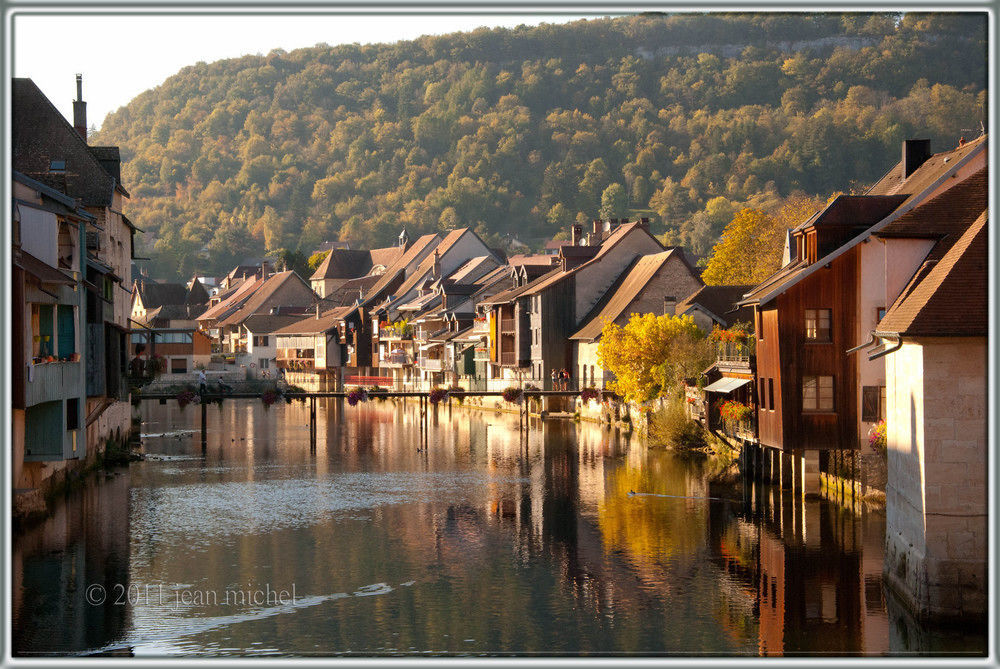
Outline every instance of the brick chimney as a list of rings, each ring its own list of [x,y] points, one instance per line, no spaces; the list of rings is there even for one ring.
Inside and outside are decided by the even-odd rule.
[[[904,140],[902,147],[902,176],[904,180],[920,167],[927,159],[931,157],[930,139],[912,139],[910,140]]]
[[[650,231],[649,224],[649,217],[642,217],[639,221],[639,226],[643,229],[648,232]]]
[[[82,98],[82,74],[76,74],[77,99],[73,102],[74,124],[74,128],[81,137],[86,141],[87,135],[86,103]]]
[[[262,279],[268,278],[271,273],[271,267],[269,262],[265,260],[261,262],[260,267],[260,275]]]
[[[433,277],[436,279],[441,279],[441,274],[440,255],[437,248],[434,252],[433,271]]]
[[[571,227],[571,240],[573,246],[578,246],[582,238],[582,226],[578,224],[573,224]]]

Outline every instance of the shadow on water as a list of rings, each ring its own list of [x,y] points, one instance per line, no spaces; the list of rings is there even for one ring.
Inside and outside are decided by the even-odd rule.
[[[851,515],[821,501],[801,501],[772,488],[753,488],[745,499],[721,499],[710,491],[705,464],[650,450],[599,426],[569,422],[533,423],[526,438],[517,431],[517,416],[440,406],[432,415],[425,447],[415,404],[369,402],[353,408],[332,400],[319,402],[316,448],[309,448],[309,405],[232,401],[208,408],[208,440],[201,452],[198,408],[179,411],[174,403],[143,406],[145,461],[68,499],[50,521],[15,541],[14,641],[16,653],[370,655],[591,654],[699,655],[882,654],[965,650],[901,617],[885,600],[881,579],[884,514]],[[110,601],[88,604],[87,592],[96,583],[106,590]]]

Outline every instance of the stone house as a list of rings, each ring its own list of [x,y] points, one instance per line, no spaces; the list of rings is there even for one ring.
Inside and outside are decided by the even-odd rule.
[[[933,243],[916,273],[876,326],[875,337],[880,344],[868,357],[885,363],[887,485],[886,580],[920,618],[975,619],[987,614],[988,526],[988,346],[988,220],[984,169],[980,188],[972,188],[975,176],[913,212],[882,233],[896,237],[922,238]]]
[[[609,321],[624,326],[632,315],[649,313],[674,315],[676,296],[690,293],[703,285],[695,272],[687,263],[682,250],[673,248],[668,250],[636,258],[612,287],[584,319],[581,327],[568,338],[575,344],[574,359],[576,363],[575,376],[582,387],[606,388],[613,376],[598,360],[597,351],[603,328]]]

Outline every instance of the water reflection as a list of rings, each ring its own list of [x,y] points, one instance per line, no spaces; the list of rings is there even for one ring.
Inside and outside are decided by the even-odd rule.
[[[416,406],[388,401],[350,408],[334,401],[319,403],[316,448],[310,448],[308,406],[233,401],[208,409],[208,444],[201,450],[198,408],[179,411],[174,404],[144,406],[147,461],[67,504],[62,516],[16,542],[15,641],[17,652],[133,652],[138,655],[199,654],[573,654],[877,654],[905,652],[918,634],[891,633],[881,582],[883,514],[850,515],[819,501],[797,502],[773,489],[751,490],[744,498],[717,500],[702,464],[645,448],[601,427],[564,422],[534,423],[526,436],[517,432],[517,417],[442,406],[433,414],[427,448],[422,447]],[[146,595],[126,606],[90,606],[79,593],[93,583],[124,583]],[[294,601],[235,601],[227,592],[294,591]],[[52,641],[66,625],[80,633]]]

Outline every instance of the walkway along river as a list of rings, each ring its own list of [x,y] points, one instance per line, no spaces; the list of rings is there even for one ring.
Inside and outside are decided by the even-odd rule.
[[[422,444],[416,403],[372,401],[352,408],[341,400],[318,401],[316,448],[310,449],[309,405],[236,400],[208,408],[207,445],[202,453],[199,408],[143,402],[143,449],[148,457],[70,496],[50,520],[15,539],[13,619],[15,653],[371,655],[617,654],[864,654],[985,652],[985,638],[919,628],[885,594],[881,581],[884,514],[869,512],[856,515],[819,500],[795,500],[773,488],[749,487],[743,494],[721,493],[707,484],[713,463],[649,449],[601,426],[564,421],[534,422],[524,442],[515,415],[432,407],[428,437]]]

